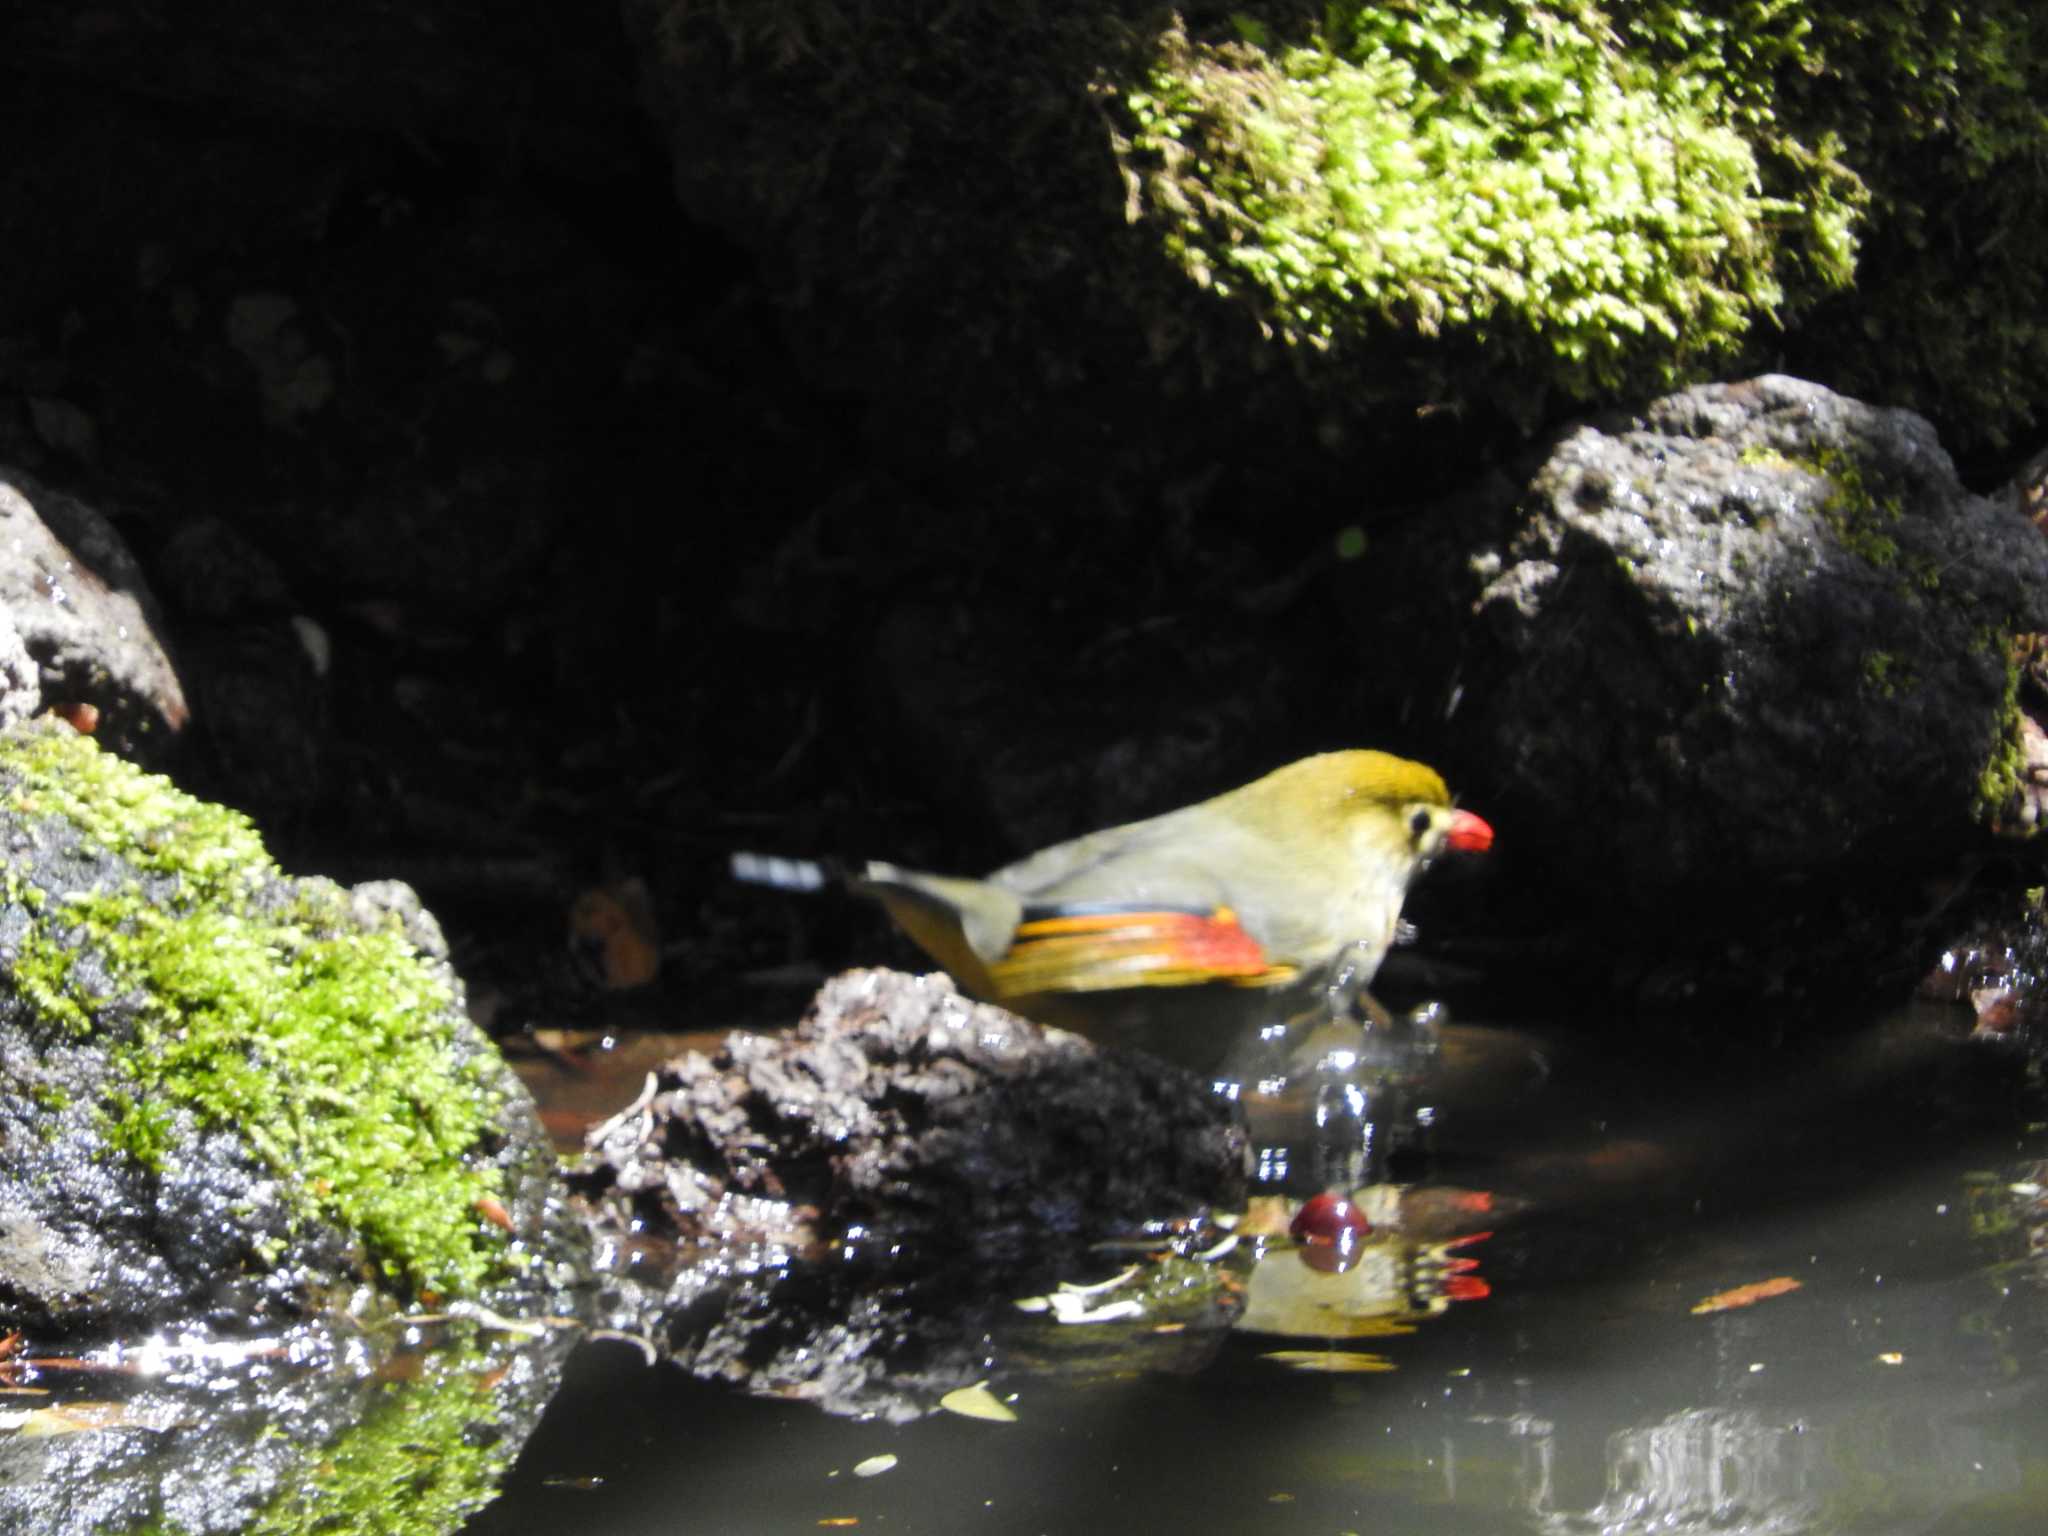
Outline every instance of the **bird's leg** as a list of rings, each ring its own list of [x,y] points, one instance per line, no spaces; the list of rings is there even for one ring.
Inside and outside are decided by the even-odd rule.
[[[1360,942],[1344,950],[1326,988],[1324,1022],[1313,1033],[1313,1177],[1318,1188],[1351,1191],[1371,1181],[1376,1152],[1374,1079],[1368,1060],[1371,1037],[1390,1029],[1393,1020],[1367,989],[1376,957],[1371,946]]]
[[[1417,1085],[1436,1051],[1438,1012],[1434,1004],[1399,1022],[1367,989],[1380,954],[1376,946],[1361,942],[1345,950],[1326,988],[1324,1022],[1311,1036],[1314,1085],[1314,1167],[1322,1189],[1354,1189],[1379,1177],[1388,1152],[1387,1133],[1402,1131],[1409,1088]]]
[[[1314,1100],[1314,1135],[1312,1161],[1312,1186],[1317,1192],[1328,1190],[1349,1193],[1375,1181],[1376,1137],[1372,1084],[1354,1055],[1332,1052],[1317,1064]]]
[[[1390,1030],[1394,1021],[1367,989],[1378,959],[1374,945],[1361,941],[1350,945],[1340,957],[1326,990],[1328,1012],[1332,1021],[1355,1020],[1363,1030]]]

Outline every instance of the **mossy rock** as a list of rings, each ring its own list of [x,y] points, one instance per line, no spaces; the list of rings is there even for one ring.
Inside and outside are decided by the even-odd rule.
[[[2018,0],[1959,10],[1916,0],[1827,8],[1773,0],[1330,3],[1283,0],[1227,8],[1065,4],[860,7],[820,0],[747,4],[636,0],[627,9],[667,114],[685,201],[760,253],[807,341],[845,383],[928,401],[936,421],[973,413],[993,439],[1023,401],[1101,388],[1106,372],[1161,395],[1264,397],[1346,414],[1490,406],[1527,425],[1575,401],[1614,400],[1795,357],[1822,381],[1929,412],[1962,443],[1993,442],[2029,417],[2047,343],[2037,249],[2048,207],[2041,33]],[[1119,430],[1174,428],[1131,407]]]
[[[402,887],[358,888],[282,875],[241,815],[191,798],[63,728],[43,724],[0,735],[0,818],[8,848],[0,892],[0,1209],[0,1317],[47,1326],[110,1327],[190,1313],[243,1324],[317,1309],[363,1287],[396,1301],[533,1292],[574,1280],[582,1241],[552,1200],[555,1160],[525,1092],[467,1017],[432,921]]]
[[[239,1360],[232,1346],[159,1340],[152,1368],[126,1379],[110,1400],[105,1383],[53,1380],[14,1433],[0,1438],[0,1529],[54,1536],[444,1536],[493,1498],[559,1380],[577,1334],[555,1329],[531,1338],[471,1321],[427,1328],[423,1350],[411,1325],[366,1329],[350,1322],[312,1323],[288,1330],[293,1365]],[[98,1433],[61,1433],[72,1413],[74,1427],[97,1424]],[[274,1335],[256,1343],[255,1353],[276,1353]]]

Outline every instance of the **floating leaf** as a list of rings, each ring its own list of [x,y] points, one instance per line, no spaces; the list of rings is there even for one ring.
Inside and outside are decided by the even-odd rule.
[[[1283,1350],[1264,1353],[1261,1358],[1285,1365],[1294,1370],[1335,1374],[1388,1372],[1398,1369],[1397,1365],[1385,1356],[1359,1351],[1317,1350]]]
[[[1799,1290],[1802,1283],[1789,1277],[1780,1276],[1740,1286],[1710,1296],[1691,1308],[1692,1315],[1709,1314],[1748,1306],[1760,1301]]]
[[[996,1422],[1016,1422],[1017,1416],[1013,1410],[990,1392],[985,1381],[972,1386],[958,1389],[948,1393],[940,1400],[940,1408],[964,1417]]]
[[[885,1453],[865,1459],[852,1468],[855,1477],[867,1478],[876,1476],[892,1470],[898,1463],[898,1457],[892,1453]]]

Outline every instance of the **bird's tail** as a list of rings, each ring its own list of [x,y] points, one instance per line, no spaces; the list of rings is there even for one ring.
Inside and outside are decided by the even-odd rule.
[[[733,878],[741,882],[796,892],[814,892],[845,882],[847,872],[836,865],[819,861],[747,852],[736,852],[731,855],[730,867]]]

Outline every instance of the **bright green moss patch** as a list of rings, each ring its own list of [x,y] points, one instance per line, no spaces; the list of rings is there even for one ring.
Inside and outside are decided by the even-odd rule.
[[[1288,46],[1252,26],[1235,41],[1199,42],[1170,31],[1147,83],[1126,100],[1138,127],[1127,159],[1146,203],[1165,222],[1169,252],[1202,285],[1249,298],[1267,326],[1288,340],[1321,346],[1391,327],[1427,336],[1457,330],[1580,396],[1626,385],[1676,384],[1737,347],[1752,325],[1784,303],[1781,254],[1827,285],[1849,280],[1855,185],[1811,155],[1805,200],[1766,195],[1753,136],[1767,139],[1767,108],[1730,85],[1743,78],[1721,51],[1732,30],[1679,7],[1655,8],[1664,40],[1697,27],[1686,52],[1633,45],[1590,5],[1418,0],[1409,5],[1330,4],[1320,29]]]
[[[366,1415],[334,1444],[307,1459],[296,1485],[284,1491],[248,1528],[249,1536],[304,1536],[318,1532],[347,1532],[354,1536],[413,1536],[457,1530],[465,1518],[492,1500],[517,1446],[499,1434],[475,1434],[476,1427],[493,1423],[498,1411],[481,1364],[463,1350],[422,1356],[419,1379],[388,1383]]]
[[[519,1442],[500,1431],[505,1410],[490,1383],[494,1361],[474,1349],[456,1347],[420,1355],[417,1375],[385,1382],[374,1389],[361,1416],[324,1445],[308,1445],[278,1491],[241,1530],[247,1536],[441,1536],[459,1529],[466,1518],[493,1500]],[[123,1528],[129,1536],[185,1536],[188,1526],[160,1515]]]
[[[121,1085],[98,1106],[110,1144],[147,1168],[160,1168],[175,1141],[178,1112],[236,1131],[280,1180],[297,1209],[357,1233],[390,1280],[455,1295],[477,1291],[488,1279],[496,1246],[485,1239],[474,1202],[497,1191],[498,1175],[470,1156],[488,1132],[492,1110],[482,1058],[460,1061],[448,1025],[457,1003],[449,983],[393,928],[365,931],[352,922],[337,888],[284,881],[245,818],[191,798],[68,732],[11,736],[0,750],[0,768],[14,777],[10,810],[32,823],[59,816],[98,846],[146,873],[117,887],[48,894],[6,980],[42,1017],[76,1039],[107,1032]]]
[[[190,900],[240,900],[278,874],[249,819],[241,813],[185,795],[165,778],[144,773],[71,732],[34,729],[7,739],[4,763],[20,777],[9,798],[9,810],[24,819],[55,815],[69,821],[87,839],[142,871],[176,878]]]

